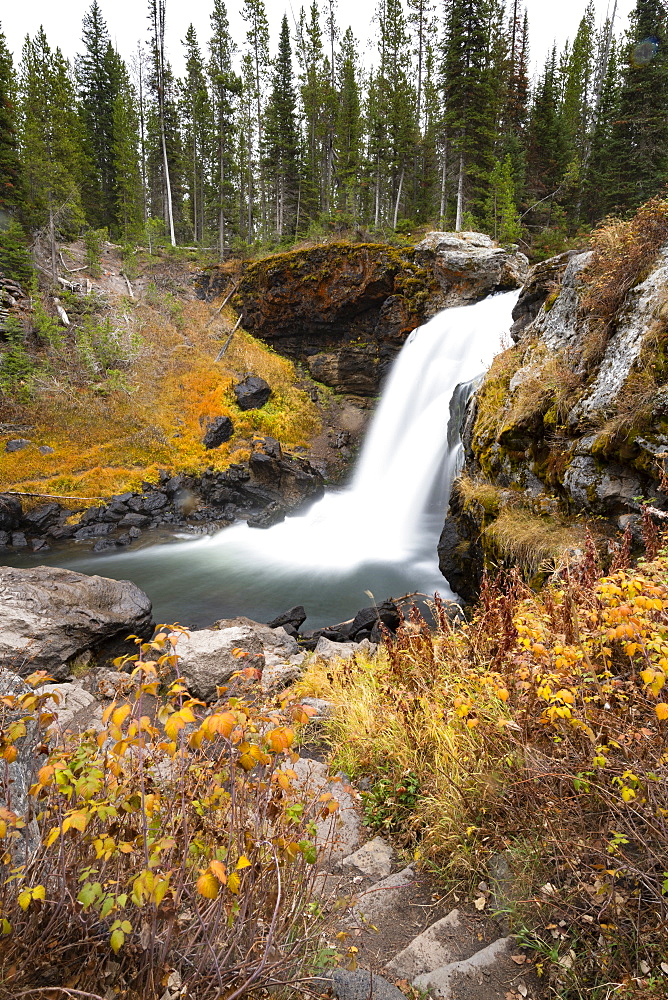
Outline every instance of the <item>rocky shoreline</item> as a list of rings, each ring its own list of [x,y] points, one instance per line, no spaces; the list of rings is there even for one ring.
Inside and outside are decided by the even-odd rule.
[[[20,496],[9,493],[0,496],[0,553],[47,552],[54,544],[71,543],[83,545],[98,553],[130,546],[146,531],[160,528],[198,532],[224,527],[238,520],[245,520],[251,527],[264,528],[277,523],[321,497],[324,492],[324,478],[308,459],[284,453],[278,441],[266,437],[255,440],[249,462],[234,464],[221,473],[212,467],[201,476],[171,475],[161,470],[159,483],[144,483],[141,494],[129,492],[115,496],[103,504],[85,508],[73,508],[52,500],[25,511]]]

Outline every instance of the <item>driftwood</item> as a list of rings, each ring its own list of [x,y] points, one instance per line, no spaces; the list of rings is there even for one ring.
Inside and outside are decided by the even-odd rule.
[[[225,343],[218,354],[215,359],[214,364],[221,360],[225,353],[231,341],[234,334],[241,324],[242,317],[240,315],[233,329],[229,335]]]
[[[126,284],[127,284],[128,290],[130,297],[135,298],[131,283],[125,272],[121,271],[121,274],[125,280]]]
[[[67,313],[58,298],[54,298],[53,301],[57,311],[59,317],[64,326],[70,326],[70,320]]]
[[[107,498],[98,496],[96,497],[88,497],[68,496],[39,493],[18,491],[14,490],[6,490],[2,495],[6,495],[34,497],[59,500],[79,500],[83,501],[96,500],[106,500]]]
[[[222,303],[209,319],[205,326],[205,330],[212,324],[215,318],[219,315],[234,293],[238,287],[236,282],[230,291],[227,295]]]

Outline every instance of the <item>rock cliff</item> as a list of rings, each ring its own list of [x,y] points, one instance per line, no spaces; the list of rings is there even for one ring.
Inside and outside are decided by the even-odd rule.
[[[605,272],[597,250],[562,255],[533,267],[514,311],[513,347],[498,356],[469,406],[464,431],[467,464],[462,477],[454,486],[449,513],[439,547],[440,567],[453,586],[469,598],[475,592],[483,565],[520,562],[529,578],[539,572],[541,561],[560,560],[569,549],[581,547],[587,519],[595,519],[599,534],[611,536],[629,526],[638,535],[639,515],[645,503],[664,510],[668,505],[663,491],[668,442],[668,245],[650,252],[623,295],[616,289],[617,306],[606,314],[603,304],[615,281],[615,266],[622,275],[622,248]]]
[[[280,352],[305,364],[313,378],[344,394],[376,396],[384,374],[409,333],[444,307],[472,303],[492,293],[521,286],[529,264],[523,254],[498,248],[490,238],[477,233],[431,233],[417,245],[398,249],[382,244],[335,243],[275,255],[247,265],[239,287],[237,301],[245,329],[273,345]],[[215,269],[200,279],[200,294],[208,298],[218,293],[228,278]]]

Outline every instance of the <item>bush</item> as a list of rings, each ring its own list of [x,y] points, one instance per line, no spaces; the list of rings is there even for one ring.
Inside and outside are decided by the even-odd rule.
[[[5,324],[4,333],[6,343],[0,351],[0,392],[24,402],[28,401],[31,395],[33,380],[36,373],[36,365],[25,347],[25,333],[19,320],[11,315]]]
[[[129,669],[126,694],[105,711],[103,731],[55,739],[30,791],[41,844],[26,864],[21,863],[21,830],[28,820],[3,809],[0,815],[6,877],[0,890],[0,980],[14,992],[58,986],[107,994],[111,988],[150,1000],[163,996],[166,984],[202,1000],[227,995],[230,999],[301,975],[304,960],[315,953],[318,922],[311,901],[315,871],[314,818],[336,808],[332,802],[304,803],[294,788],[293,731],[276,716],[263,716],[239,698],[230,698],[206,714],[174,674],[179,633],[163,630],[134,656],[117,663]],[[37,720],[42,727],[52,724],[44,695],[32,694],[3,699],[0,754],[7,763],[16,758],[16,743]],[[45,679],[34,674],[32,684]]]
[[[106,229],[87,229],[83,238],[85,250],[85,263],[91,276],[98,277],[101,275],[101,264],[102,242],[108,239],[108,233]]]
[[[514,574],[485,582],[480,603],[470,623],[453,625],[438,602],[433,606],[438,628],[430,630],[416,609],[377,657],[340,665],[313,666],[296,690],[331,698],[342,709],[329,724],[337,765],[353,776],[382,776],[367,798],[367,816],[385,828],[397,828],[400,841],[427,858],[460,893],[493,879],[491,873],[500,853],[511,868],[512,895],[504,905],[514,929],[534,948],[539,969],[564,999],[592,995],[605,984],[650,983],[652,974],[662,976],[668,915],[668,585],[668,554],[628,569],[628,545],[621,547],[609,576],[599,574],[591,541],[582,565],[567,570],[538,596]],[[645,532],[650,556],[658,544],[645,517]]]

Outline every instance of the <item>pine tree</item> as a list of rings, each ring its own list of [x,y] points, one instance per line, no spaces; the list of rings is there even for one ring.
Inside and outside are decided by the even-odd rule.
[[[614,124],[619,118],[620,80],[617,57],[617,48],[613,38],[608,50],[606,75],[601,89],[596,118],[592,132],[583,188],[583,202],[585,211],[591,223],[604,217],[612,205],[611,192],[618,190],[621,178],[614,176],[619,160],[613,147],[613,134]]]
[[[233,215],[233,171],[237,171],[233,150],[233,140],[235,131],[234,116],[234,105],[241,94],[242,80],[233,70],[232,63],[234,44],[231,38],[224,0],[214,0],[214,7],[211,17],[212,35],[209,44],[210,59],[208,69],[212,98],[214,157],[212,182],[215,193],[214,197],[219,251],[222,260],[225,252],[227,233],[227,218]]]
[[[548,58],[543,72],[536,86],[528,130],[527,145],[527,182],[528,196],[532,202],[541,203],[541,210],[531,218],[534,225],[549,224],[554,198],[558,193],[566,171],[568,153],[565,134],[562,125],[556,49],[553,49]]]
[[[498,4],[491,0],[447,0],[443,61],[443,93],[445,106],[444,121],[447,139],[456,172],[457,184],[457,205],[455,228],[460,230],[465,206],[475,213],[483,209],[487,177],[492,169],[498,110],[498,98],[492,54],[491,26],[495,24]]]
[[[7,47],[5,38],[0,26],[0,212],[15,212],[21,203],[21,178],[16,119],[15,93],[16,89],[12,57]]]
[[[665,4],[659,0],[637,0],[636,7],[630,17],[631,24],[619,103],[619,117],[613,126],[611,138],[611,176],[617,177],[616,183],[610,194],[610,207],[619,212],[635,208],[659,192],[668,179],[668,46],[668,17]]]
[[[488,231],[493,238],[503,244],[512,244],[519,240],[522,231],[515,200],[515,184],[513,176],[513,168],[511,156],[507,155],[503,161],[496,161],[489,179],[489,189],[486,208],[486,223]]]
[[[84,134],[84,147],[88,163],[85,184],[85,209],[90,222],[94,227],[112,226],[115,221],[113,211],[116,187],[113,169],[114,107],[119,93],[124,70],[123,64],[110,42],[108,31],[97,0],[93,0],[90,9],[83,19],[82,36],[85,51],[77,58],[77,77],[79,108]]]
[[[591,121],[595,66],[595,36],[593,4],[590,2],[580,23],[568,60],[566,68],[563,103],[561,120],[564,131],[568,159],[582,161],[586,146]]]
[[[120,84],[113,108],[113,140],[111,150],[114,189],[113,196],[113,214],[114,226],[124,241],[138,235],[142,224],[144,203],[139,144],[139,127],[136,96],[129,79],[127,71],[123,64]]]
[[[205,192],[207,169],[207,152],[213,124],[210,115],[210,105],[203,59],[193,24],[188,27],[183,43],[186,57],[186,74],[180,85],[181,129],[183,152],[183,169],[189,196],[188,219],[191,225],[192,239],[196,242],[204,238],[205,222]]]
[[[358,220],[360,172],[362,153],[363,125],[361,110],[361,101],[357,55],[357,44],[351,28],[348,27],[343,37],[339,55],[338,68],[338,93],[339,97],[334,136],[334,156],[336,167],[336,177],[338,208],[349,224],[353,224]]]
[[[247,53],[250,57],[250,68],[252,72],[244,77],[244,86],[250,90],[249,99],[254,103],[254,135],[248,137],[249,168],[252,161],[253,150],[256,154],[259,167],[260,208],[263,228],[266,221],[266,195],[263,162],[261,154],[263,146],[263,127],[267,80],[270,63],[269,52],[269,31],[265,8],[264,0],[243,0],[242,17],[248,26],[246,37]],[[252,211],[249,207],[249,219],[252,215]]]
[[[154,121],[158,128],[161,159],[161,168],[158,172],[162,189],[160,193],[164,204],[164,216],[172,246],[176,245],[174,214],[174,196],[170,168],[173,164],[173,155],[174,149],[168,150],[167,132],[169,127],[168,118],[172,120],[170,124],[175,125],[177,116],[174,112],[173,79],[165,55],[166,0],[149,0],[150,41],[153,66],[153,89],[156,100],[156,108],[157,114]]]
[[[23,48],[19,79],[20,131],[20,153],[26,193],[24,215],[28,229],[35,230],[48,225],[54,278],[57,270],[56,253],[56,239],[59,230],[73,236],[84,219],[81,203],[81,184],[83,173],[82,140],[79,118],[76,111],[74,85],[69,65],[59,49],[51,50],[44,31],[41,27],[33,39],[26,38]]]
[[[294,89],[289,24],[285,14],[281,24],[278,53],[273,66],[272,88],[265,115],[264,130],[264,146],[265,172],[272,189],[272,198],[274,209],[274,228],[280,239],[286,232],[294,232],[297,224],[298,164],[298,140],[296,118],[296,97]]]

